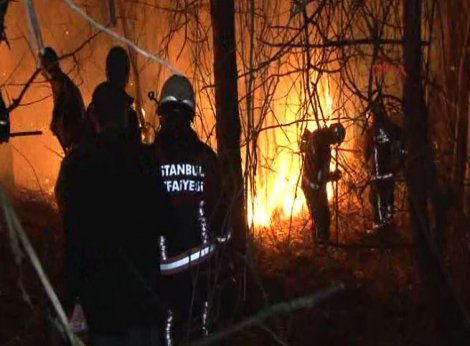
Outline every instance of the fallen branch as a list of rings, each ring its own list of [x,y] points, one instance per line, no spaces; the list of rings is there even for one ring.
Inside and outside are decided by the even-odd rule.
[[[190,343],[190,346],[198,346],[214,344],[236,333],[253,326],[261,324],[266,318],[281,314],[290,313],[302,309],[311,308],[328,299],[332,296],[344,290],[347,286],[341,282],[322,289],[311,295],[304,296],[287,302],[284,302],[273,305],[246,319],[224,330],[194,342]]]

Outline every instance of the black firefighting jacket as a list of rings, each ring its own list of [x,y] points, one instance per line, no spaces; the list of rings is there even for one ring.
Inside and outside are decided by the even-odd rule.
[[[63,214],[65,234],[65,275],[69,294],[68,299],[78,298],[84,309],[89,328],[94,332],[111,332],[120,331],[131,326],[149,324],[160,319],[163,308],[156,289],[157,281],[155,265],[159,260],[158,246],[160,233],[166,233],[169,202],[165,193],[153,151],[136,143],[130,142],[125,134],[115,133],[103,133],[85,144],[71,150],[62,162],[56,192],[63,203]]]
[[[95,132],[115,131],[117,129],[125,127],[129,141],[140,143],[141,139],[138,116],[136,112],[132,107],[135,100],[122,89],[108,81],[105,81],[96,87],[95,92],[100,88],[108,88],[107,93],[100,94],[107,97],[100,99],[94,99],[93,98],[86,111],[86,116],[89,121],[94,124],[94,128]],[[107,107],[110,102],[120,105],[122,112],[122,117],[117,117],[116,114],[100,114],[99,109],[104,106]],[[112,97],[112,101],[108,99]]]
[[[375,180],[392,179],[402,159],[402,147],[400,138],[401,134],[401,129],[397,126],[388,121],[382,120],[381,121],[377,121],[367,130],[366,137],[365,160],[369,164],[371,171],[371,180]]]
[[[57,87],[53,88],[53,93],[54,105],[52,119],[50,124],[50,128],[53,133],[58,139],[63,149],[68,149],[79,144],[84,138],[90,134],[90,124],[86,121],[85,114],[85,106],[79,89],[74,83],[66,74],[61,72],[60,75],[52,82],[57,84]]]
[[[168,131],[162,129],[157,135],[154,145],[164,185],[171,201],[172,209],[172,221],[169,233],[161,237],[160,246],[161,259],[160,268],[162,275],[166,275],[183,271],[208,259],[214,252],[218,244],[225,242],[230,238],[227,223],[227,211],[221,187],[221,179],[217,157],[210,147],[199,140],[196,133],[191,129],[181,138],[177,139]]]
[[[326,183],[331,180],[330,172],[331,152],[331,148],[328,142],[329,130],[328,128],[320,128],[313,132],[306,131],[302,138],[300,151],[304,154],[303,161],[303,172],[302,187],[305,188],[307,187],[314,190],[318,190],[326,187]]]

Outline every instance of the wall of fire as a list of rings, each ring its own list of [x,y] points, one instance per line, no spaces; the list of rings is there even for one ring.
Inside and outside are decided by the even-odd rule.
[[[303,12],[292,2],[277,0],[236,1],[236,14],[240,110],[243,128],[242,149],[246,174],[249,221],[259,226],[267,226],[274,217],[301,216],[305,209],[303,195],[300,189],[300,157],[297,143],[305,128],[312,130],[336,121],[342,122],[347,128],[346,142],[335,156],[340,164],[332,164],[347,173],[338,187],[330,186],[330,197],[350,207],[359,204],[366,175],[362,158],[363,131],[368,119],[367,101],[379,82],[390,95],[400,96],[402,77],[398,74],[373,75],[372,70],[379,58],[394,66],[401,64],[401,52],[398,45],[383,46],[378,50],[371,44],[347,45],[327,45],[328,41],[351,40],[370,37],[370,21],[372,17],[385,18],[387,23],[399,23],[399,0],[391,13],[377,1],[371,1],[365,10],[359,2],[328,2],[321,15],[315,16],[320,2],[310,2]],[[214,109],[212,66],[212,38],[208,0],[189,2],[165,0],[150,2],[117,0],[117,25],[111,28],[153,54],[169,60],[175,67],[189,76],[197,89],[198,112],[195,127],[202,138],[215,148]],[[48,129],[52,108],[51,90],[40,76],[31,87],[19,107],[11,114],[13,130],[41,130],[45,133],[39,137],[12,139],[10,144],[1,146],[1,171],[7,186],[52,192],[61,160],[60,146]],[[90,24],[69,10],[62,0],[35,0],[45,44],[53,47],[62,55],[72,52],[83,45],[73,56],[62,61],[62,67],[79,86],[87,104],[95,86],[104,79],[104,62],[107,51],[118,42],[103,33],[84,45],[96,32]],[[37,66],[22,2],[12,2],[7,17],[7,33],[12,47],[0,46],[0,86],[8,103],[16,96]],[[149,90],[159,91],[160,86],[170,73],[167,69],[136,54],[131,54],[135,66],[128,91],[136,98],[137,110],[145,114],[145,119],[158,127],[154,105],[146,96]],[[110,23],[109,13],[105,0],[86,0],[79,3],[94,19],[103,24]],[[399,39],[400,29],[392,25],[383,25],[381,35],[388,39]],[[399,123],[401,116],[395,102],[391,102],[391,112]]]

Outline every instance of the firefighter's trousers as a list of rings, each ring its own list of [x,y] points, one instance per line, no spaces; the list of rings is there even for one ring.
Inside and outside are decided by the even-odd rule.
[[[162,288],[169,308],[163,322],[163,345],[167,346],[183,344],[202,337],[208,335],[211,322],[211,317],[209,293],[211,284],[210,279],[209,266],[206,261],[197,266],[187,269],[182,272],[161,277]]]
[[[318,237],[318,240],[323,243],[328,242],[329,235],[330,221],[330,214],[326,189],[326,185],[323,185],[316,189],[311,187],[307,185],[303,185],[302,188],[304,192],[308,207],[309,211],[313,221],[312,232],[312,238],[315,239]]]
[[[373,209],[373,213],[374,221],[375,225],[380,227],[389,225],[393,221],[394,207],[394,191],[395,181],[391,176],[390,178],[380,179],[376,179],[371,181],[370,195],[369,198]]]

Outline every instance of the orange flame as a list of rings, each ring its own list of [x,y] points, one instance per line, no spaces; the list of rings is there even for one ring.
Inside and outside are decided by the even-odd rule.
[[[300,187],[301,179],[301,157],[299,153],[299,134],[296,125],[280,128],[271,129],[269,136],[273,136],[274,141],[266,134],[264,138],[260,139],[259,152],[259,157],[275,157],[269,169],[260,168],[256,177],[256,195],[248,197],[248,222],[256,227],[269,227],[274,217],[282,219],[294,218],[304,215],[307,211],[305,197]],[[322,105],[326,117],[331,117],[333,106],[333,100],[330,94],[329,83],[327,79],[323,84]],[[293,122],[298,119],[297,110],[286,106],[283,122],[288,123]],[[328,200],[333,200],[333,183],[327,183]],[[313,122],[308,122],[307,127],[311,132],[318,126]],[[271,144],[275,142],[277,151],[265,144]],[[295,99],[298,95],[289,95],[288,100]],[[331,171],[336,168],[333,160],[330,166]],[[296,102],[288,102],[289,106]],[[333,158],[336,153],[333,149]]]

